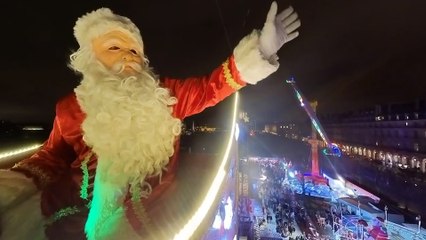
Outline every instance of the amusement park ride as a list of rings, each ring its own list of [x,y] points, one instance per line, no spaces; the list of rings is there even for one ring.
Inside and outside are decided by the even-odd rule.
[[[325,147],[322,152],[326,155],[330,156],[334,156],[341,157],[341,152],[337,144],[331,142],[321,125],[317,118],[315,113],[317,105],[318,105],[317,101],[311,102],[313,103],[308,102],[297,87],[294,78],[289,78],[291,79],[285,81],[292,87],[295,92],[296,96],[300,103],[301,107],[303,107],[310,119],[312,123],[312,131],[310,139],[307,141],[311,144],[312,162],[312,166],[311,175],[316,178],[321,177],[320,174],[318,158],[318,147],[321,142],[317,138],[317,132],[325,143]]]
[[[333,234],[337,239],[413,239],[426,239],[426,233],[421,233],[421,217],[417,216],[418,227],[416,231],[405,226],[388,220],[387,207],[385,205],[384,212],[385,220],[376,213],[369,213],[367,209],[363,209],[363,214],[361,214],[361,206],[358,198],[358,211],[360,212],[355,215],[341,215],[342,225],[335,230]],[[285,81],[292,87],[298,100],[311,120],[312,126],[312,132],[308,142],[311,146],[312,169],[310,173],[305,173],[303,177],[303,194],[305,194],[305,182],[310,181],[315,185],[328,184],[328,178],[322,176],[320,172],[318,153],[318,148],[323,147],[322,153],[328,156],[341,157],[341,151],[337,144],[331,142],[317,118],[315,111],[318,104],[316,101],[312,102],[308,102],[297,87],[294,78]],[[359,193],[363,192],[360,196],[374,197],[380,199],[376,196],[362,189]],[[347,233],[349,237],[340,238]],[[317,140],[317,133],[322,138]],[[350,189],[357,185],[349,185]],[[345,189],[349,186],[345,182]],[[311,192],[308,193],[311,197]],[[347,199],[346,197],[341,199]]]

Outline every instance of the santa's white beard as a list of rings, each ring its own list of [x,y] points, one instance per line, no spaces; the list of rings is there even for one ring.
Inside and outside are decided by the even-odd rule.
[[[159,87],[159,83],[149,71],[142,71],[134,76],[123,78],[121,73],[110,73],[98,63],[93,66],[92,71],[85,74],[81,83],[75,90],[78,101],[86,117],[82,125],[84,140],[98,157],[93,197],[89,214],[85,229],[89,239],[93,239],[103,232],[102,227],[107,220],[117,218],[114,214],[120,211],[122,201],[128,189],[133,190],[142,186],[142,197],[149,195],[150,188],[144,180],[148,176],[152,176],[160,174],[169,161],[169,157],[173,156],[175,138],[180,134],[181,126],[181,121],[171,116],[172,110],[171,106],[177,102],[176,98],[172,97],[167,89]]]
[[[99,65],[94,65],[99,69],[85,75],[81,83],[75,90],[78,101],[86,116],[82,127],[85,141],[98,156],[98,165],[106,175],[108,182],[124,184],[137,182],[142,183],[146,176],[160,174],[174,152],[174,140],[180,133],[181,121],[171,116],[171,106],[177,102],[176,98],[170,97],[169,90],[159,87],[158,81],[148,72],[143,71],[135,76],[124,78],[120,77],[115,74],[109,74]]]
[[[171,97],[167,89],[159,87],[159,83],[149,71],[142,71],[134,76],[124,77],[120,66],[113,66],[115,73],[109,73],[100,63],[95,63],[89,72],[85,74],[81,83],[75,90],[78,101],[86,115],[82,127],[85,141],[98,156],[98,165],[97,174],[100,181],[117,186],[123,190],[130,184],[142,184],[147,176],[160,174],[174,152],[174,140],[180,133],[180,120],[171,116],[172,105],[176,103],[176,98]]]

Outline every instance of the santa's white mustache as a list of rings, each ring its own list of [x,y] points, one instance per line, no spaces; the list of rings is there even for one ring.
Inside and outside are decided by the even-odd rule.
[[[130,66],[132,69],[138,73],[141,73],[142,71],[142,66],[139,64],[135,62],[118,62],[112,66],[112,71],[115,73],[120,74],[124,71],[126,66]]]

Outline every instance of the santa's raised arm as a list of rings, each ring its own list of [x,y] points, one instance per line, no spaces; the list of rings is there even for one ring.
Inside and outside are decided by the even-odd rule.
[[[110,9],[102,8],[86,14],[77,20],[73,31],[80,48],[70,56],[69,66],[82,76],[81,82],[72,93],[62,98],[56,105],[56,114],[50,136],[41,149],[31,157],[20,162],[10,169],[0,171],[0,187],[1,239],[131,239],[143,239],[152,229],[148,228],[150,218],[155,217],[156,201],[174,180],[177,168],[177,159],[176,155],[182,120],[218,103],[247,84],[255,84],[277,70],[279,66],[277,52],[285,43],[297,37],[300,24],[296,14],[291,7],[277,14],[277,4],[273,1],[262,30],[256,30],[242,39],[228,58],[208,75],[183,79],[160,78],[152,72],[144,53],[144,44],[138,28],[130,19],[113,13]]]

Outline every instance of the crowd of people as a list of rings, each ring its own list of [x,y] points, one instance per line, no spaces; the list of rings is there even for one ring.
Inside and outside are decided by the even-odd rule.
[[[259,172],[262,180],[255,184],[258,187],[253,189],[257,195],[254,199],[244,198],[240,205],[240,210],[246,214],[256,215],[254,207],[256,201],[259,203],[260,209],[256,217],[253,217],[254,222],[253,226],[259,233],[262,240],[262,229],[273,229],[276,234],[273,236],[280,236],[281,239],[291,240],[300,239],[307,239],[326,240],[333,239],[334,232],[338,232],[346,239],[353,239],[356,235],[348,229],[343,229],[341,209],[331,207],[319,199],[316,203],[313,198],[298,194],[289,182],[286,176],[289,164],[284,158],[279,161],[274,162],[268,161],[264,162],[258,161]]]
[[[274,164],[269,163],[265,164],[261,164],[262,170],[262,174],[267,177],[260,185],[258,191],[259,195],[258,196],[262,206],[267,223],[273,219],[275,219],[276,231],[280,234],[283,239],[309,239],[311,235],[306,229],[300,227],[298,220],[298,216],[305,215],[303,211],[303,204],[296,198],[294,190],[286,182],[286,172],[285,168],[290,165],[285,159],[283,164],[281,161]]]

